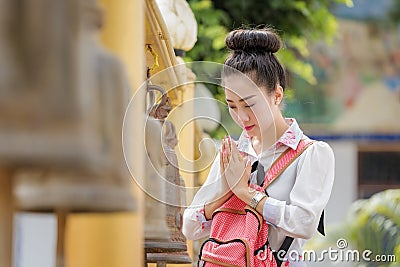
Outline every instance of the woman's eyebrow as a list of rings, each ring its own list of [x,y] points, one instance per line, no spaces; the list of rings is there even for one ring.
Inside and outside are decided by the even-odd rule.
[[[245,97],[239,100],[239,102],[242,102],[256,96],[257,95],[251,95],[246,97]],[[235,102],[233,100],[227,99],[225,100],[228,102]]]

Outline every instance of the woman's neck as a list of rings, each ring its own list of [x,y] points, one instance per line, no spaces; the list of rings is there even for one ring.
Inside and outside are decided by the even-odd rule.
[[[261,135],[255,136],[251,139],[252,141],[253,148],[257,154],[259,154],[263,151],[271,147],[285,132],[289,127],[282,115],[276,117],[275,119],[275,123],[273,124],[262,132]]]

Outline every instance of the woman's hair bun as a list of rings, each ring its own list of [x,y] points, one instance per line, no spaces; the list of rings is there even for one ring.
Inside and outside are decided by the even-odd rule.
[[[242,51],[250,53],[263,53],[267,52],[274,53],[278,51],[281,47],[282,43],[279,37],[272,29],[267,28],[265,29],[240,29],[231,31],[227,36],[225,41],[228,48],[236,52]]]

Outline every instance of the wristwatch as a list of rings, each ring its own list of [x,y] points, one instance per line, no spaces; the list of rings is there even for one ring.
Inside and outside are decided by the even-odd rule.
[[[254,209],[256,209],[256,208],[258,204],[263,198],[267,196],[267,195],[261,192],[257,191],[253,196],[250,202],[249,206]]]

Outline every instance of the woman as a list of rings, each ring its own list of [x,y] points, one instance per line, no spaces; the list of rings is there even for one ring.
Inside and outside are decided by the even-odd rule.
[[[297,148],[301,140],[310,140],[303,133],[295,119],[282,117],[281,109],[286,80],[285,71],[275,55],[281,47],[280,37],[270,29],[257,29],[253,30],[235,30],[229,33],[226,39],[226,45],[231,51],[224,64],[222,75],[222,81],[230,114],[233,119],[244,131],[237,142],[224,138],[221,149],[212,166],[207,180],[197,193],[191,205],[184,211],[183,232],[188,239],[197,239],[208,236],[211,228],[213,212],[234,195],[255,209],[269,225],[268,241],[273,250],[278,250],[287,236],[294,238],[287,253],[290,266],[305,266],[305,261],[293,255],[301,256],[303,243],[312,237],[316,231],[322,213],[329,199],[334,179],[334,157],[331,149],[325,142],[315,142],[296,158],[278,178],[266,188],[265,194],[252,190],[251,184],[263,184],[263,174],[284,151]],[[251,174],[252,164],[256,168],[254,163],[258,163],[257,171]]]

